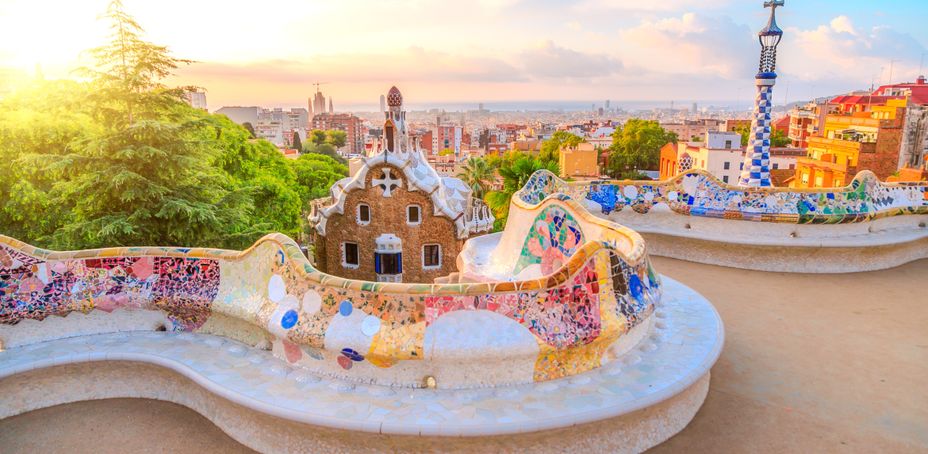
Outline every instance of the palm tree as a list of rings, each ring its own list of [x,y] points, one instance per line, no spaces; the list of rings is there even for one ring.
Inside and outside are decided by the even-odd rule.
[[[493,168],[488,164],[486,160],[480,158],[472,157],[466,161],[464,166],[456,176],[463,180],[472,190],[475,197],[482,199],[486,191],[487,182],[493,178]]]
[[[512,161],[502,161],[497,171],[504,181],[503,191],[489,191],[484,198],[486,203],[493,211],[496,218],[496,230],[501,229],[505,224],[509,209],[510,200],[513,195],[526,184],[533,173],[538,170],[546,169],[556,174],[558,173],[558,164],[553,161],[543,161],[527,156],[521,156]]]

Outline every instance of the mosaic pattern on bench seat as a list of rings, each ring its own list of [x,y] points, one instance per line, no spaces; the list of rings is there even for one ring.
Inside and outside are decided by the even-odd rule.
[[[374,283],[341,278],[316,271],[292,240],[280,234],[269,235],[244,252],[189,248],[121,248],[71,252],[48,252],[0,235],[0,323],[13,324],[25,319],[41,320],[52,315],[122,308],[159,309],[166,314],[174,330],[199,331],[217,314],[249,323],[265,331],[275,353],[290,363],[316,369],[317,362],[347,378],[358,373],[359,362],[385,370],[405,361],[429,360],[425,334],[444,315],[460,311],[488,311],[514,321],[534,337],[538,351],[531,380],[540,381],[583,372],[601,366],[606,348],[649,316],[660,299],[660,283],[647,258],[641,237],[625,228],[592,215],[566,195],[523,208],[535,214],[536,222],[522,249],[524,263],[540,263],[545,271],[538,278],[518,281],[441,284]],[[586,237],[580,229],[580,221],[603,231],[594,238]],[[553,247],[557,260],[546,258]],[[373,380],[377,377],[359,376],[363,380]]]
[[[664,203],[677,213],[684,215],[765,222],[805,224],[831,224],[860,222],[888,216],[915,214],[928,214],[928,183],[882,183],[869,171],[860,172],[847,187],[819,189],[763,188],[743,188],[724,184],[706,171],[692,170],[663,181],[629,181],[605,180],[574,182],[565,182],[546,170],[538,170],[514,197],[533,205],[553,194],[566,194],[577,200],[589,200],[599,204],[603,215],[629,207],[636,212],[646,214],[656,203]]]

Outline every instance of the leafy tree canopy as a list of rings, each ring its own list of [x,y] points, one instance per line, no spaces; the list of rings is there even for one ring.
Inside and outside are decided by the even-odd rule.
[[[567,131],[556,131],[551,138],[543,141],[541,145],[541,149],[539,153],[539,159],[545,162],[553,161],[557,162],[559,158],[559,151],[562,146],[576,146],[583,142],[583,138]]]
[[[617,127],[612,136],[613,142],[610,147],[608,171],[613,178],[633,178],[639,174],[639,170],[655,169],[659,164],[660,149],[669,142],[677,143],[677,135],[662,128],[657,121],[634,119],[630,119],[624,125]]]
[[[331,144],[337,149],[345,146],[347,142],[347,135],[345,131],[337,130],[326,130],[325,133],[325,142]]]
[[[771,147],[786,147],[791,145],[791,141],[787,135],[781,130],[775,128],[772,129],[770,139]],[[741,134],[741,146],[744,147],[748,145],[750,140],[752,128],[746,125],[744,126],[735,127],[734,132]]]
[[[491,182],[495,177],[494,168],[489,165],[485,159],[472,157],[465,162],[464,166],[456,176],[466,183],[472,189],[474,197],[482,198]]]
[[[268,141],[254,140],[251,131],[224,118],[190,107],[183,99],[184,88],[168,88],[160,82],[178,66],[190,62],[172,57],[165,48],[142,40],[142,28],[114,0],[104,16],[112,25],[109,43],[92,51],[96,64],[82,70],[88,81],[36,81],[33,86],[11,94],[0,101],[0,232],[43,247],[71,249],[126,245],[177,245],[244,248],[263,235],[276,230],[297,237],[310,198],[325,194],[334,178],[348,174],[344,166],[323,158],[310,170],[299,160],[289,161]]]
[[[556,161],[545,161],[523,153],[512,152],[507,154],[498,161],[497,172],[503,180],[503,189],[499,191],[490,191],[485,194],[484,199],[488,206],[493,210],[496,219],[495,230],[502,230],[508,217],[510,200],[514,194],[526,184],[533,173],[538,170],[546,169],[555,174],[560,173]]]

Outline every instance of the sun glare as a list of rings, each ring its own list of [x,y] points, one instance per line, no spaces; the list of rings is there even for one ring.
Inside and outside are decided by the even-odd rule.
[[[0,67],[31,71],[38,67],[44,72],[61,76],[78,64],[82,51],[100,45],[106,37],[107,29],[97,18],[97,14],[105,9],[105,1],[92,1],[58,2],[51,8],[47,2],[37,2],[29,0],[9,0],[0,4],[0,39],[4,44],[4,48],[0,53]]]

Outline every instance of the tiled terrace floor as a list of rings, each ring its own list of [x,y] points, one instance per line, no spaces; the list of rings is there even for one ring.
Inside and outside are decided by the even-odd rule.
[[[928,452],[928,330],[928,259],[885,271],[840,275],[804,275],[755,272],[655,258],[655,268],[700,292],[716,305],[726,325],[726,346],[714,369],[708,400],[688,428],[652,452]],[[115,399],[58,406],[0,421],[0,444],[5,452],[249,452],[196,413],[174,404],[145,400]]]

